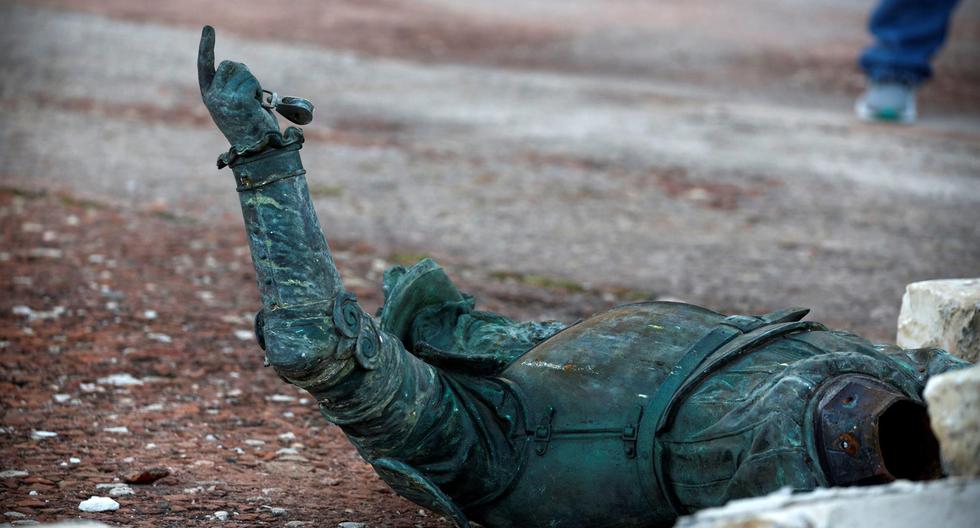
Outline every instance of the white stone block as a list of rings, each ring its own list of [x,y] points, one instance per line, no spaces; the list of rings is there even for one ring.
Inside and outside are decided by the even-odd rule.
[[[806,493],[793,493],[787,488],[763,497],[735,500],[724,506],[702,510],[679,520],[674,528],[839,528],[843,527],[904,528],[942,527],[947,528],[976,528],[979,514],[977,507],[980,502],[980,480],[946,479],[937,481],[916,483],[901,481],[886,485],[878,486],[820,489]]]
[[[898,322],[897,344],[904,348],[919,348],[932,347],[941,348],[960,358],[976,363],[980,354],[980,278],[968,279],[953,279],[925,281],[909,284],[904,295]]]
[[[929,381],[924,392],[930,417],[930,424],[939,442],[944,467],[949,474],[959,476],[980,477],[980,365],[969,368],[947,372],[933,377]],[[978,506],[978,521],[980,521],[980,506]]]

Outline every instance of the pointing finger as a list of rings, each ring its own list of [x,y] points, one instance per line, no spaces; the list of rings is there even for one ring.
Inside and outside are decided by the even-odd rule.
[[[215,75],[214,56],[215,30],[209,25],[203,28],[199,47],[198,66],[198,74],[201,93],[204,95],[210,86]]]

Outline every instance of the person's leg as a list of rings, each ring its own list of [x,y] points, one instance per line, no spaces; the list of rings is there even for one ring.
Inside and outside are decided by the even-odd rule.
[[[869,29],[875,38],[875,43],[867,48],[859,59],[861,67],[872,81],[898,81],[915,85],[929,78],[932,72],[929,62],[944,42],[952,12],[959,0],[882,0],[870,17]]]
[[[944,43],[952,12],[959,0],[881,0],[869,19],[869,29],[875,38],[875,43],[867,48],[858,61],[870,80],[868,90],[857,100],[856,111],[861,119],[906,122],[913,122],[916,116],[915,88],[932,75],[930,60]]]

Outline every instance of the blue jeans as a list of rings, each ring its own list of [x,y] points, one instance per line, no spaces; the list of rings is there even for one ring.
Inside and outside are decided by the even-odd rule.
[[[958,0],[881,0],[869,19],[869,29],[875,38],[875,43],[863,51],[859,61],[860,66],[873,81],[899,81],[916,85],[929,78],[932,73],[929,61],[945,41],[950,19]]]

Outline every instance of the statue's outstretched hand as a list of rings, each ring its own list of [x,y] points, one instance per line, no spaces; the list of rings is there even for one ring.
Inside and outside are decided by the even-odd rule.
[[[202,31],[198,60],[198,73],[201,92],[203,100],[217,126],[232,145],[237,149],[243,149],[254,144],[271,131],[279,131],[278,122],[272,111],[262,106],[262,90],[258,81],[244,64],[224,60],[215,71],[214,54],[215,32],[211,26],[205,26]]]

